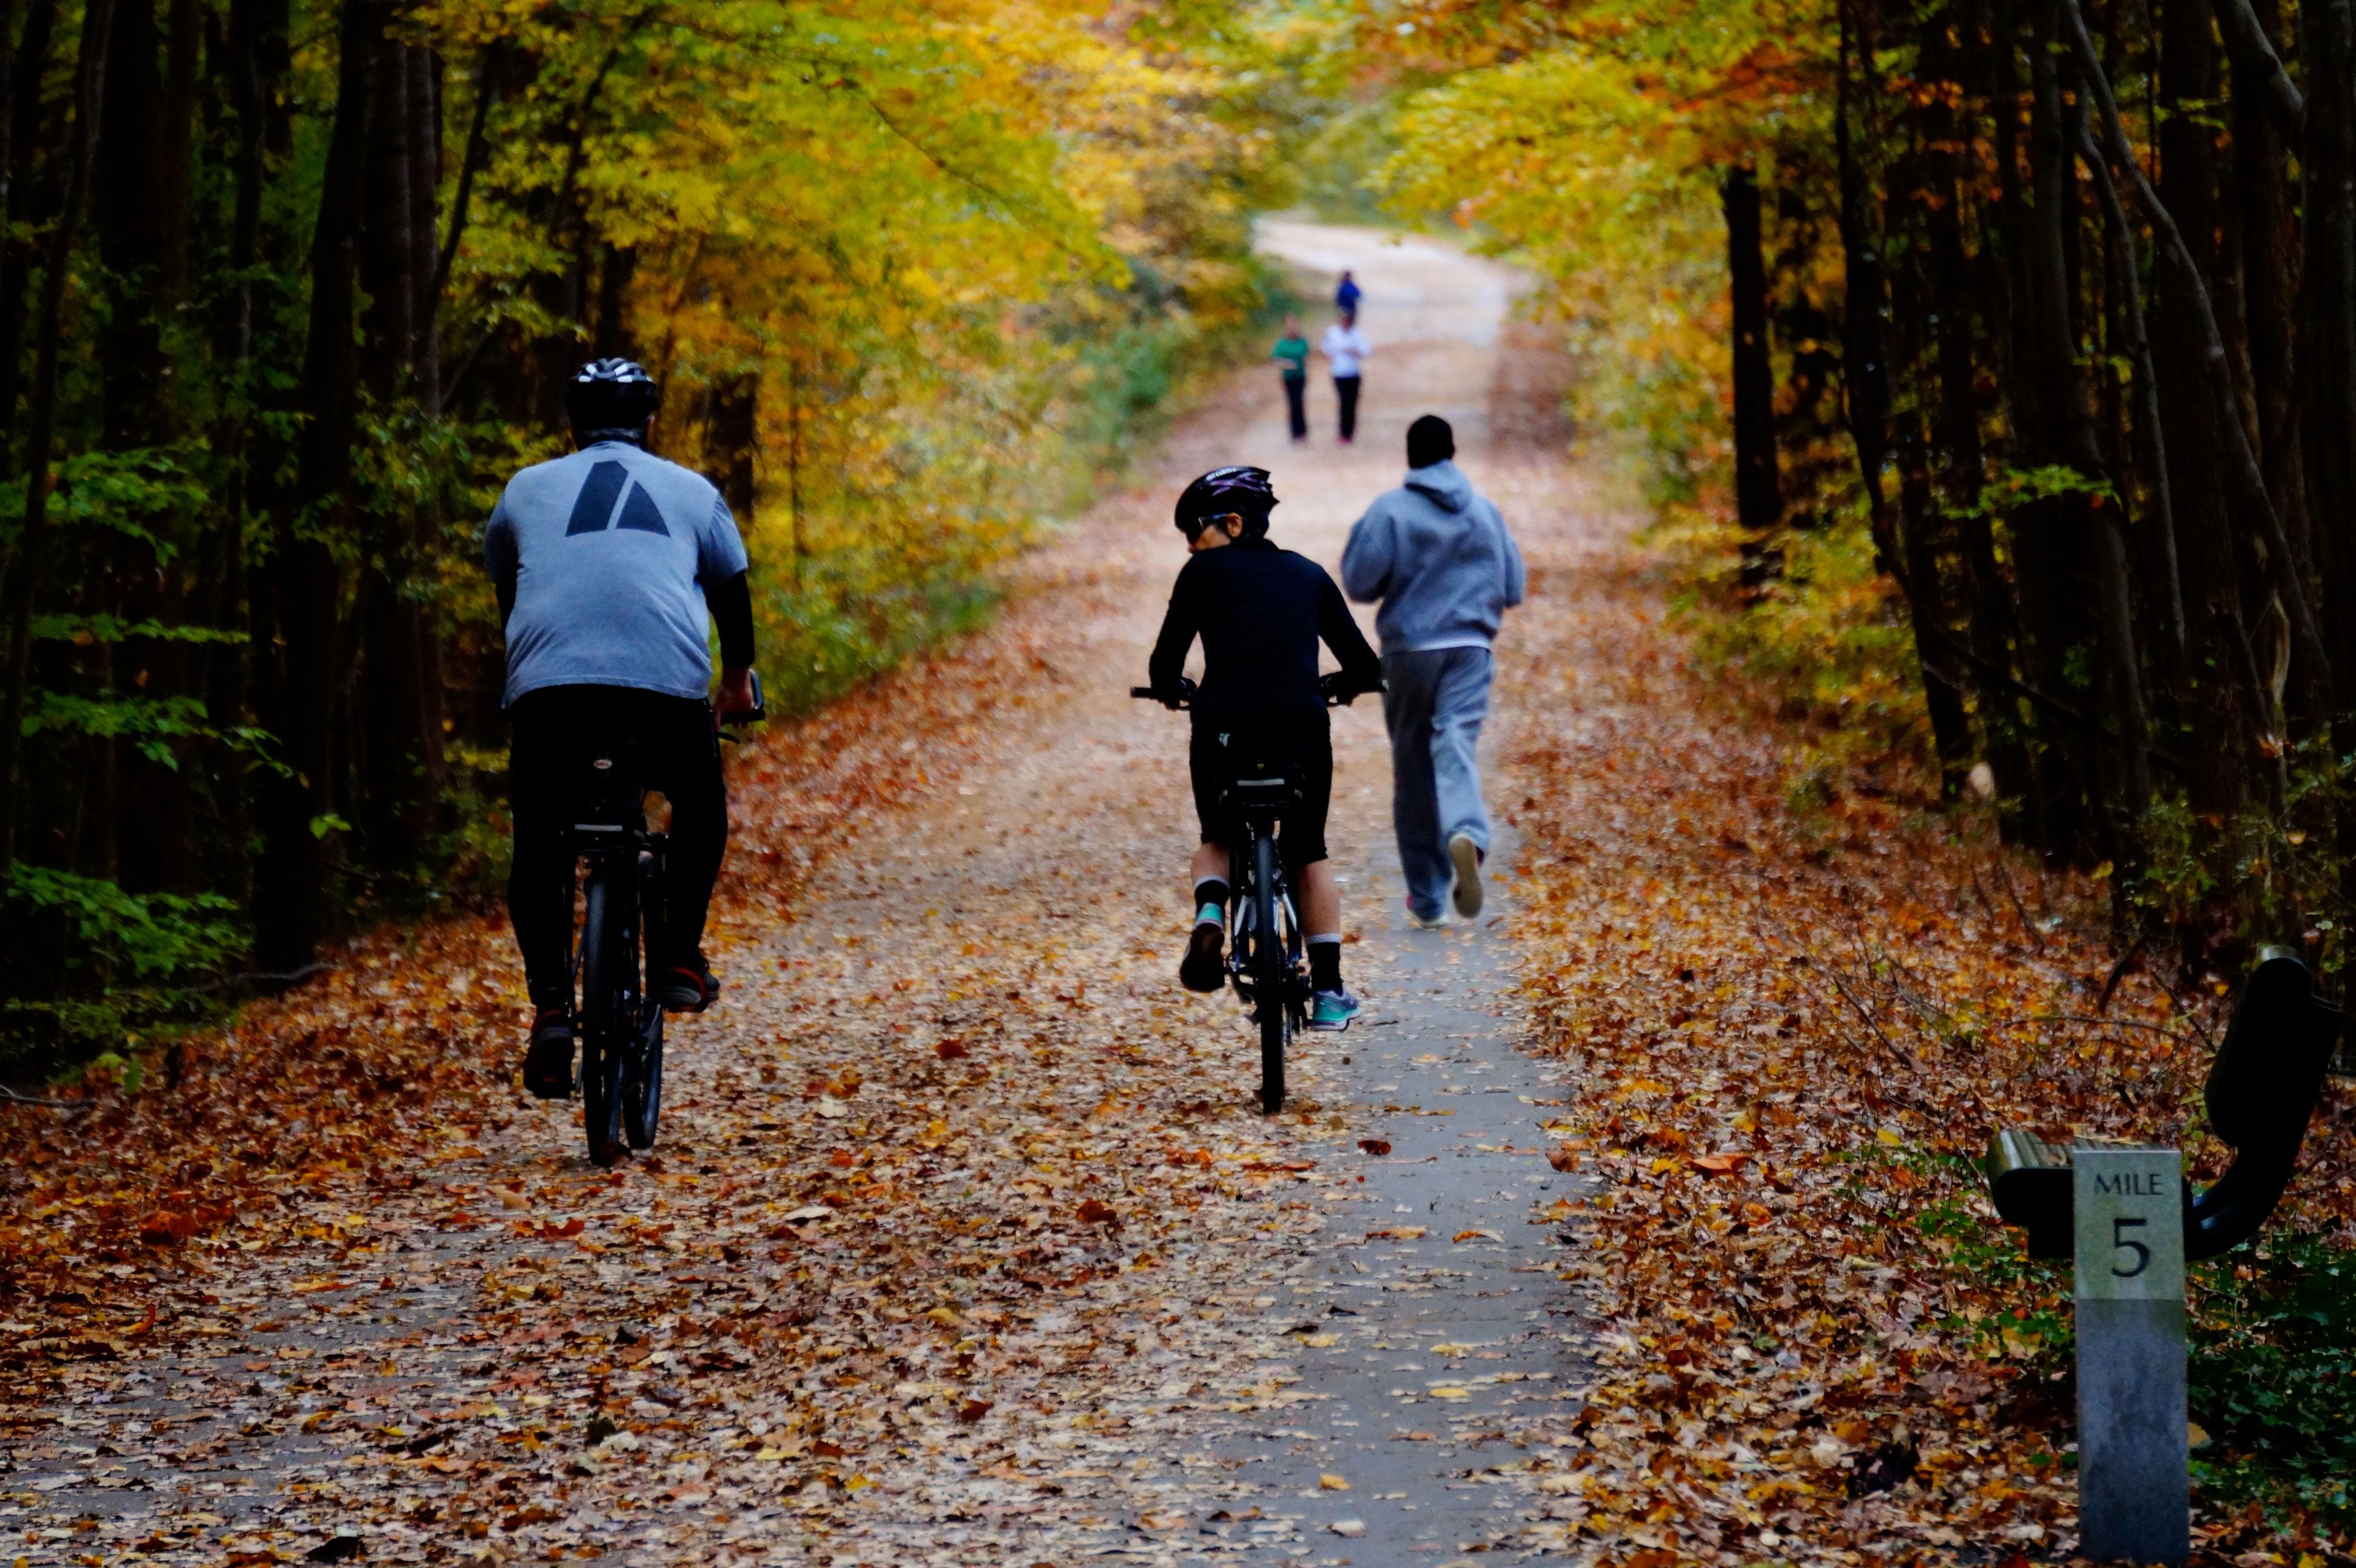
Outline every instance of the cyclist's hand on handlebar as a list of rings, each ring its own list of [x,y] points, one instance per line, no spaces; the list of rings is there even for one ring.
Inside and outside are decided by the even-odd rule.
[[[1173,688],[1165,688],[1156,693],[1156,699],[1173,711],[1194,699],[1198,689],[1197,683],[1191,678],[1182,677]]]
[[[712,700],[713,722],[716,730],[732,714],[751,712],[762,706],[754,688],[753,671],[746,669],[724,670]]]
[[[1357,697],[1370,690],[1380,690],[1383,687],[1378,679],[1371,688],[1355,683],[1345,672],[1337,671],[1322,676],[1319,682],[1321,694],[1329,703],[1346,707],[1352,704]]]

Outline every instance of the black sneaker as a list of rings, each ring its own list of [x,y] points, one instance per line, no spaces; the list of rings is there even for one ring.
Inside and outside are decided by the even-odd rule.
[[[698,952],[688,965],[675,965],[663,971],[655,987],[656,998],[666,1011],[701,1013],[719,998],[721,987],[702,955]]]
[[[533,1023],[523,1071],[525,1087],[536,1097],[547,1100],[569,1099],[573,1092],[573,1033],[568,1008],[558,1007],[540,1009]]]
[[[1209,993],[1219,991],[1226,985],[1226,976],[1222,955],[1224,933],[1222,926],[1205,920],[1197,923],[1191,936],[1180,970],[1181,984],[1194,992]]]

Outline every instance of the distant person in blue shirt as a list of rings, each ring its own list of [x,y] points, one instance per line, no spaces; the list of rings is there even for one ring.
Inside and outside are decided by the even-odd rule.
[[[1355,315],[1363,293],[1351,271],[1346,270],[1342,272],[1335,296],[1337,309],[1345,314]]]
[[[1478,495],[1453,462],[1453,432],[1445,420],[1428,414],[1414,421],[1406,437],[1408,471],[1403,485],[1380,496],[1352,529],[1342,561],[1342,584],[1352,600],[1381,603],[1376,617],[1385,681],[1385,714],[1392,746],[1395,828],[1412,920],[1419,925],[1440,924],[1451,895],[1457,917],[1474,918],[1483,907],[1481,868],[1491,840],[1477,763],[1477,744],[1487,711],[1494,664],[1491,646],[1505,609],[1523,602],[1525,564],[1494,505]]]

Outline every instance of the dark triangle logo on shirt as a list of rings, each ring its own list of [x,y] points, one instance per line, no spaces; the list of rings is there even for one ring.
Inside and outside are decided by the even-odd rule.
[[[669,532],[659,510],[643,487],[634,484],[624,504],[616,527],[624,529],[635,529],[669,537]]]
[[[614,520],[615,504],[626,485],[629,493],[616,527],[669,537],[659,509],[642,487],[631,483],[626,466],[617,462],[602,461],[593,466],[572,511],[566,530],[568,537],[605,530]]]
[[[572,512],[566,531],[568,537],[604,530],[608,525],[614,507],[628,479],[627,469],[618,462],[602,461],[594,466],[584,483]]]

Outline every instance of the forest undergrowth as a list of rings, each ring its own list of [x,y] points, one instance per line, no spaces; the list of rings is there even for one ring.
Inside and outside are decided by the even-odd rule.
[[[2199,1094],[2229,1007],[2230,977],[2118,961],[2107,889],[2086,874],[2051,870],[2002,843],[1992,809],[1943,805],[1922,772],[1823,768],[1778,681],[1742,676],[1673,603],[1684,569],[1658,551],[1629,560],[1617,588],[1567,602],[1538,588],[1527,614],[1560,618],[1569,656],[1528,673],[1505,700],[1530,720],[1514,758],[1521,777],[1565,784],[1514,802],[1527,841],[1522,936],[1547,1049],[1582,1065],[1595,1086],[1556,1123],[1558,1166],[1602,1175],[1606,1194],[1567,1218],[1593,1249],[1584,1288],[1616,1336],[1584,1429],[1594,1456],[1569,1494],[1588,1501],[1598,1537],[1639,1542],[1642,1562],[1931,1547],[2046,1559],[2074,1542],[2074,1403],[2067,1270],[2027,1261],[1987,1202],[1980,1159],[1996,1127],[2180,1143],[2196,1180],[2215,1177],[2232,1154],[2204,1129]],[[2346,1482],[2351,1391],[2343,1334],[2356,1284],[2356,1106],[2330,1092],[2284,1209],[2259,1245],[2194,1270],[2192,1365],[2200,1541],[2212,1561],[2294,1548],[2332,1562],[2356,1541]]]

